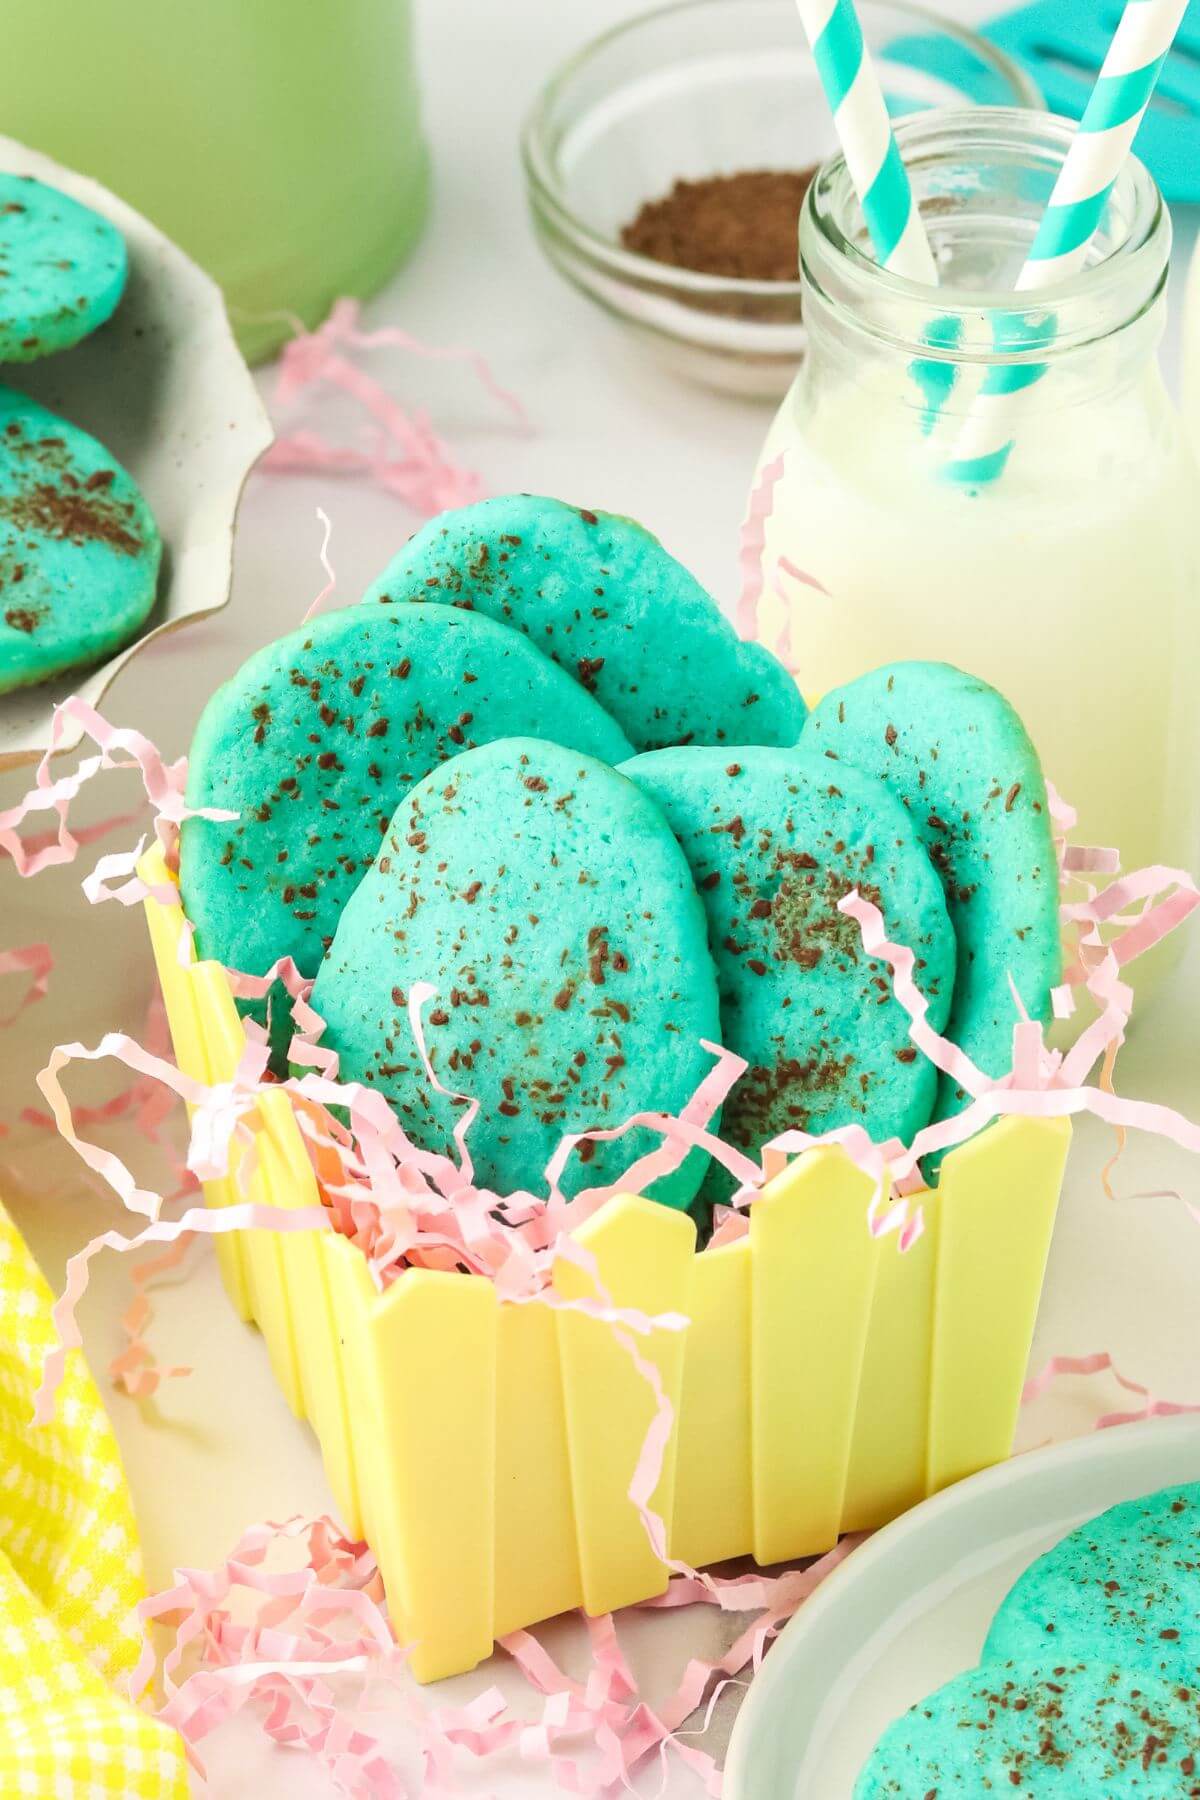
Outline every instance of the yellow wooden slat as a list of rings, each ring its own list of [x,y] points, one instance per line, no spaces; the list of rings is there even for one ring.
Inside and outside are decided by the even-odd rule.
[[[359,1511],[356,1472],[325,1261],[319,1250],[322,1233],[304,1230],[279,1236],[279,1252],[288,1302],[292,1350],[296,1361],[304,1412],[317,1433],[329,1482],[343,1519],[357,1518]],[[279,1090],[261,1095],[260,1111],[265,1134],[269,1137],[277,1164],[278,1180],[274,1190],[280,1205],[296,1210],[320,1205],[320,1193],[288,1095]]]
[[[761,1564],[823,1551],[836,1544],[841,1522],[852,1429],[878,1259],[878,1242],[868,1233],[867,1208],[874,1186],[839,1149],[808,1151],[774,1180],[749,1212],[753,1267],[752,1336],[752,1417],[754,1488],[754,1555]]]
[[[492,1653],[495,1585],[493,1576],[497,1301],[495,1286],[487,1278],[412,1269],[401,1275],[369,1309],[365,1324],[364,1388],[351,1402],[365,1409],[370,1427],[356,1442],[363,1488],[372,1490],[371,1519],[376,1551],[400,1642],[412,1644],[411,1667],[418,1680],[429,1681],[470,1668]],[[523,1546],[520,1554],[536,1554],[536,1546]]]
[[[235,1075],[245,1048],[245,1034],[229,985],[226,973],[220,964],[210,961],[195,963],[193,979],[198,999],[207,1049],[210,1077],[215,1082],[231,1081]]]
[[[241,1232],[243,1252],[250,1276],[256,1318],[265,1339],[274,1374],[293,1412],[299,1417],[306,1416],[292,1312],[301,1298],[291,1293],[283,1234],[265,1228]],[[284,1211],[290,1204],[288,1171],[267,1131],[256,1121],[252,1148],[235,1141],[231,1148],[230,1161],[234,1174],[229,1187],[232,1198]],[[241,1171],[248,1165],[252,1171],[244,1190],[240,1182]]]
[[[183,945],[184,962],[179,961],[183,934],[183,915],[180,905],[168,906],[152,898],[143,904],[178,1068],[195,1079],[207,1082],[209,1074],[199,1009],[202,1003],[195,990],[194,975],[195,959],[190,940]],[[159,858],[144,857],[138,867],[143,879],[158,886],[174,886],[173,882]]]
[[[372,1310],[380,1297],[360,1249],[336,1233],[325,1233],[316,1241],[332,1310],[336,1350],[346,1411],[345,1428],[352,1444],[357,1510],[352,1512],[346,1500],[338,1499],[344,1508],[342,1521],[351,1538],[365,1537],[378,1552],[378,1535],[375,1530],[376,1498],[373,1486],[374,1420],[366,1399],[371,1390],[369,1367],[372,1345],[368,1330]]]
[[[1071,1132],[1067,1119],[1005,1119],[945,1157],[939,1180],[941,1215],[937,1261],[929,1447],[928,1484],[931,1493],[1010,1454]]]
[[[671,1545],[675,1555],[695,1567],[744,1554],[753,1539],[753,1519],[750,1411],[751,1355],[751,1250],[749,1237],[694,1258],[688,1310],[691,1320],[686,1340],[680,1409]]]
[[[579,1230],[614,1305],[690,1316],[689,1329],[635,1340],[657,1368],[677,1413],[654,1505],[670,1523],[671,1552],[697,1564],[751,1550],[764,1563],[829,1547],[842,1528],[873,1526],[918,1496],[1008,1454],[1070,1133],[1066,1122],[1007,1120],[946,1158],[923,1238],[903,1256],[894,1237],[872,1241],[864,1220],[871,1185],[839,1151],[812,1152],[788,1169],[752,1209],[749,1239],[697,1258],[690,1219],[623,1195]],[[482,1278],[409,1270],[380,1296],[359,1249],[334,1235],[257,1233],[217,1240],[233,1302],[258,1317],[284,1392],[312,1417],[347,1530],[366,1532],[378,1556],[398,1634],[414,1644],[413,1673],[424,1682],[468,1669],[489,1653],[493,1637],[580,1602],[596,1613],[663,1589],[667,1569],[651,1552],[627,1488],[655,1408],[651,1392],[606,1324],[536,1305],[499,1307],[494,1287]],[[245,1040],[225,974],[216,964],[180,964],[182,914],[151,900],[145,908],[180,1066],[209,1082],[230,1078]],[[255,1168],[248,1196],[232,1176],[205,1188],[210,1205],[256,1198],[276,1207],[308,1206],[319,1192],[287,1095],[270,1093],[255,1122]],[[554,1285],[562,1298],[592,1293],[591,1277],[560,1259]],[[148,882],[171,881],[155,851],[140,865]]]
[[[907,1251],[900,1251],[897,1233],[881,1240],[877,1276],[855,1417],[842,1524],[843,1531],[876,1529],[925,1497],[937,1231],[940,1214],[936,1191],[911,1196],[910,1205],[922,1205],[926,1229]]]
[[[231,1081],[239,1065],[245,1046],[245,1033],[223,967],[213,961],[197,962],[193,976],[205,1039],[211,1082]],[[218,1236],[217,1245],[230,1244],[237,1256],[244,1303],[243,1317],[252,1317],[262,1324],[262,1308],[274,1305],[271,1293],[260,1296],[256,1288],[257,1270],[264,1263],[270,1289],[276,1284],[271,1279],[272,1259],[261,1246],[255,1248],[261,1234],[241,1233]],[[231,1156],[231,1173],[222,1181],[206,1185],[206,1199],[210,1205],[237,1205],[249,1198],[233,1177],[234,1160]]]
[[[219,1078],[212,1071],[205,1024],[212,1005],[212,974],[203,975],[196,966],[190,939],[184,937],[182,908],[167,906],[150,897],[144,907],[177,1064],[186,1073],[207,1083]],[[241,1246],[235,1234],[220,1234],[213,1239],[224,1284],[238,1315],[246,1320],[253,1316]],[[158,847],[139,861],[141,878],[156,887],[175,886]],[[206,1203],[213,1207],[232,1203],[227,1179],[204,1183]],[[233,1006],[221,975],[230,1011]],[[179,963],[182,944],[185,964]],[[215,965],[201,965],[210,972]]]
[[[241,1234],[226,1232],[214,1236],[214,1243],[224,1287],[237,1314],[246,1323],[256,1318],[254,1301],[251,1290],[251,1278]],[[229,1180],[210,1181],[203,1184],[206,1204],[210,1207],[220,1207],[234,1204],[243,1197],[235,1194]]]
[[[553,1311],[548,1305],[504,1303],[499,1309],[496,1413],[495,1634],[498,1638],[517,1628],[582,1605],[583,1596],[572,1495],[558,1345]]]
[[[608,1324],[562,1310],[557,1317],[573,1489],[585,1607],[593,1615],[648,1597],[665,1589],[669,1571],[654,1554],[628,1490],[648,1428],[658,1409],[651,1389]],[[689,1217],[639,1197],[620,1194],[576,1232],[577,1241],[595,1258],[601,1283],[615,1306],[633,1308],[651,1316],[672,1312],[687,1314],[696,1227]],[[684,1353],[683,1333],[661,1330],[636,1339],[638,1351],[656,1366],[677,1414]],[[595,1284],[585,1271],[560,1258],[553,1283],[564,1298],[596,1297]],[[677,1431],[672,1432],[652,1505],[668,1522],[672,1515]]]

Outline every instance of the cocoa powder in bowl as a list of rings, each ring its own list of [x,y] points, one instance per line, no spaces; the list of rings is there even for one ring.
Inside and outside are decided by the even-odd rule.
[[[765,282],[795,282],[799,277],[798,232],[801,203],[816,170],[749,170],[691,180],[678,179],[667,194],[646,202],[620,232],[624,248],[661,263],[718,277]]]

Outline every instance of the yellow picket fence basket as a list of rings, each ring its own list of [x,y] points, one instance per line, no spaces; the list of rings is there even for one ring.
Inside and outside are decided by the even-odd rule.
[[[894,1234],[872,1240],[863,1223],[871,1184],[840,1150],[814,1150],[796,1160],[755,1202],[742,1240],[698,1253],[691,1218],[635,1196],[616,1197],[578,1229],[616,1305],[688,1317],[685,1331],[660,1330],[641,1342],[673,1402],[675,1421],[653,1505],[668,1523],[669,1554],[696,1566],[749,1553],[762,1565],[828,1550],[844,1531],[878,1526],[935,1490],[1009,1455],[1068,1147],[1068,1121],[1007,1119],[950,1154],[925,1205],[926,1233],[903,1255]],[[605,1323],[542,1305],[501,1302],[485,1277],[410,1269],[379,1293],[361,1251],[337,1233],[258,1231],[217,1237],[224,1281],[240,1316],[261,1326],[275,1373],[294,1412],[312,1422],[345,1529],[374,1548],[396,1630],[424,1682],[470,1669],[491,1653],[495,1638],[574,1607],[596,1614],[661,1593],[669,1579],[626,1492],[655,1405],[648,1385]],[[245,1034],[222,967],[181,956],[182,909],[148,899],[146,913],[179,1067],[207,1083],[231,1078]],[[315,1205],[320,1194],[288,1094],[264,1092],[254,1124],[257,1155],[244,1193],[233,1173],[205,1188],[211,1207],[251,1198],[282,1209]],[[564,1260],[554,1282],[564,1295],[586,1294],[589,1278]],[[143,862],[143,878],[160,888],[173,880],[157,853]]]

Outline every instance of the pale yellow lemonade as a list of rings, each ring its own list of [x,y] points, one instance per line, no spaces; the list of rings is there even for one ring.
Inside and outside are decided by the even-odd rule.
[[[1200,602],[1200,484],[1177,417],[1152,364],[1126,393],[1110,395],[1100,411],[1087,404],[1034,413],[998,483],[970,494],[943,479],[947,441],[908,431],[902,445],[887,421],[899,402],[873,382],[830,385],[816,399],[794,389],[777,416],[762,453],[762,469],[784,457],[765,534],[763,636],[786,629],[790,661],[810,698],[888,660],[943,659],[984,676],[1014,701],[1058,790],[1079,810],[1078,841],[1119,846],[1126,869],[1154,862],[1196,865],[1198,606]],[[1065,504],[1063,468],[1078,470],[1078,485]],[[786,563],[823,585],[825,593],[785,572]]]
[[[1194,454],[1200,461],[1200,234],[1193,241],[1188,271],[1180,330],[1182,373],[1182,413]]]

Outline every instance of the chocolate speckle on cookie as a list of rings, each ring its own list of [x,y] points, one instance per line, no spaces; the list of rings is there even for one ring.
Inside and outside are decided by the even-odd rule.
[[[683,847],[707,913],[710,944],[721,986],[723,1041],[749,1064],[723,1108],[722,1131],[729,1141],[751,1152],[789,1127],[816,1132],[859,1121],[877,1138],[909,1137],[930,1118],[937,1073],[925,1059],[899,1055],[908,1044],[908,1022],[881,967],[864,954],[859,926],[838,904],[853,888],[882,909],[890,935],[911,945],[925,961],[920,977],[933,1020],[945,1022],[953,988],[955,946],[939,884],[903,809],[880,784],[849,770],[843,788],[831,794],[822,759],[803,751],[748,746],[731,766],[722,750],[687,747],[638,756],[622,768],[663,810]]]
[[[681,851],[660,811],[632,783],[604,764],[552,743],[514,737],[467,752],[457,759],[452,789],[435,773],[411,789],[387,832],[388,871],[378,863],[355,888],[315,984],[312,1003],[328,1024],[322,1041],[338,1051],[342,1076],[379,1088],[414,1142],[449,1155],[458,1107],[431,1087],[415,1053],[391,1055],[387,1045],[411,1045],[408,1017],[390,996],[431,982],[439,1025],[428,1047],[434,1071],[446,1087],[479,1103],[469,1140],[477,1181],[498,1191],[544,1191],[546,1164],[564,1134],[619,1125],[641,1110],[678,1111],[712,1063],[701,1042],[719,1037],[716,980],[706,943],[704,915]],[[614,1178],[657,1140],[639,1130],[572,1161],[563,1180],[566,1192]],[[703,1175],[705,1159],[694,1155],[650,1192],[672,1206],[689,1203]],[[555,796],[569,789],[574,801],[566,813],[556,807]]]

